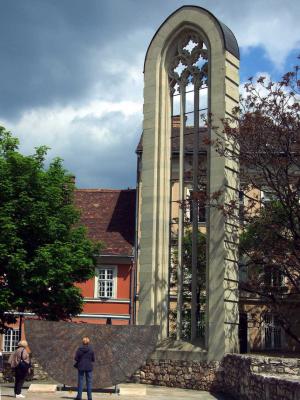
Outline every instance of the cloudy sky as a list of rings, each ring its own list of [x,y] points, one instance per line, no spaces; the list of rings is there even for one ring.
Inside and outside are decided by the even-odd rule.
[[[51,147],[48,159],[58,156],[64,159],[66,168],[76,175],[78,187],[126,188],[135,186],[135,150],[142,128],[143,61],[149,42],[159,26],[171,13],[184,4],[194,4],[208,9],[233,30],[238,40],[241,52],[241,81],[257,73],[266,72],[276,79],[296,63],[296,57],[300,52],[300,0],[209,0],[205,1],[157,0],[0,0],[0,124],[13,132],[21,141],[21,151],[31,155],[35,146],[45,144]]]

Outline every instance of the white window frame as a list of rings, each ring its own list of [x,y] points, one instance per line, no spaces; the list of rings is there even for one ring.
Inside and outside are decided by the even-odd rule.
[[[190,199],[191,198],[191,194],[193,191],[193,189],[188,187],[186,189],[186,197],[187,201],[186,210],[186,217],[191,223],[192,219],[192,206],[191,208],[192,203]],[[199,212],[199,204],[198,207],[198,225],[205,225],[206,223],[207,215],[206,211],[206,207],[204,205],[203,207],[205,211],[204,220],[199,220],[200,215]]]
[[[3,332],[2,339],[3,337],[2,343],[3,353],[10,353],[16,350],[17,346],[17,344],[19,341],[19,336],[20,332],[19,328],[15,328],[17,329],[8,329],[4,334]],[[5,345],[6,339],[9,334],[9,350],[7,350]],[[13,346],[13,338],[15,335],[15,346]]]
[[[107,299],[116,299],[117,297],[117,273],[118,269],[116,265],[104,265],[96,268],[95,281],[94,294],[94,298]],[[99,296],[99,281],[100,271],[107,270],[110,269],[113,271],[113,277],[112,282],[113,280],[113,285],[112,296]]]
[[[270,313],[264,313],[263,318],[262,330],[263,344],[263,349],[266,350],[281,350],[284,348],[285,344],[285,337],[283,329],[275,323],[275,318],[274,314]],[[277,331],[277,335],[279,332],[280,338],[280,347],[275,346],[275,331]],[[267,346],[267,342],[266,331],[268,328],[270,331],[271,337],[271,341],[270,346]],[[270,321],[271,322],[266,322],[266,317],[267,315]]]
[[[244,283],[248,281],[249,277],[249,274],[248,265],[244,265],[242,260],[242,262],[240,262],[238,266],[239,276],[239,281]]]
[[[272,288],[282,288],[286,287],[287,283],[287,278],[283,273],[281,270],[275,268],[274,270],[268,271],[267,270],[263,273],[265,273],[265,278],[264,278],[266,287],[267,286],[269,286]],[[267,279],[271,280],[270,281],[270,284],[268,284]],[[268,277],[267,273],[267,271],[270,275]],[[279,281],[279,285],[275,284]],[[276,275],[277,273],[278,275],[278,276]]]
[[[262,189],[260,193],[260,197],[262,205],[262,206],[266,206],[269,203],[275,200],[275,196],[274,195],[271,191],[267,191],[265,188],[263,191]]]

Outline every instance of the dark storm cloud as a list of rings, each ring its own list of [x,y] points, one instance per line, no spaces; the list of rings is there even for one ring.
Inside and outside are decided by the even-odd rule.
[[[0,44],[0,116],[11,117],[18,115],[22,110],[37,106],[56,104],[64,105],[71,101],[84,101],[96,84],[99,91],[104,97],[110,94],[109,87],[118,85],[115,79],[110,80],[111,76],[108,68],[104,69],[100,62],[102,50],[108,46],[114,46],[112,52],[128,60],[140,52],[144,55],[153,34],[166,17],[178,7],[189,2],[181,0],[153,0],[149,1],[133,0],[83,0],[28,0],[24,1],[10,0],[1,0]],[[217,2],[205,1],[193,3],[209,8],[226,22],[231,19],[233,26],[239,26],[238,14],[241,22],[254,11],[253,26],[255,26],[254,16],[260,17],[256,7],[246,9],[246,5],[234,0],[226,3],[227,7]],[[135,46],[126,40],[137,32],[141,34],[136,37]],[[264,9],[261,5],[259,13],[264,14]],[[100,58],[94,57],[95,52]]]
[[[255,73],[260,69],[260,54],[266,57],[276,69],[285,60],[291,49],[295,49],[299,36],[300,3],[293,0],[253,0],[249,3],[238,0],[148,0],[0,0],[0,122],[21,139],[21,152],[32,153],[35,146],[45,144],[51,146],[50,157],[59,156],[65,159],[66,167],[77,176],[79,187],[125,187],[134,185],[136,158],[134,152],[141,130],[142,113],[143,61],[149,43],[160,24],[173,12],[182,5],[191,3],[207,8],[232,29],[243,49],[243,54],[248,51],[254,60]],[[260,53],[251,53],[255,47],[262,49]]]
[[[56,103],[65,104],[69,101],[83,101],[97,80],[104,80],[109,73],[101,69],[101,65],[97,65],[93,55],[95,51],[101,55],[101,50],[112,42],[116,46],[113,50],[117,53],[122,52],[124,56],[130,57],[130,53],[136,51],[144,51],[149,38],[148,36],[136,43],[137,48],[127,48],[122,45],[118,48],[118,38],[124,38],[132,29],[138,30],[147,23],[150,4],[144,2],[125,0],[120,1],[78,0],[53,0],[49,1],[33,0],[26,1],[4,0],[1,4],[0,45],[0,89],[0,116],[13,116],[24,109]],[[104,86],[99,89],[105,92]],[[158,9],[155,14],[160,14]]]
[[[66,167],[69,168],[76,177],[76,183],[78,187],[84,187],[93,188],[97,187],[106,188],[120,188],[135,187],[136,181],[136,162],[135,151],[141,131],[141,121],[138,116],[134,116],[124,119],[124,115],[119,112],[111,112],[100,118],[90,117],[74,120],[71,128],[72,132],[72,137],[69,145],[63,150],[62,155]],[[82,126],[86,127],[98,129],[100,140],[94,135],[90,136],[88,130],[82,130]],[[99,127],[104,127],[104,134],[100,132]]]
[[[9,1],[2,3],[0,31],[0,52],[1,56],[0,65],[1,70],[0,81],[1,90],[0,101],[1,114],[6,113],[12,114],[25,108],[57,102],[62,103],[86,94],[94,78],[91,68],[91,63],[88,56],[89,50],[97,41],[100,47],[104,39],[103,24],[103,16],[97,2],[92,2],[94,9],[83,6],[83,2],[69,1],[58,2],[54,1]]]

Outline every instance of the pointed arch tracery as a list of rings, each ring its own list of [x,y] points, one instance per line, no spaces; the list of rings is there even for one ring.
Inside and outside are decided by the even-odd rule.
[[[206,154],[201,154],[201,135],[207,119],[208,101],[208,48],[204,41],[198,33],[190,29],[186,29],[175,40],[172,47],[173,53],[169,58],[167,67],[171,109],[171,123],[172,127],[171,140],[172,155],[171,162],[170,251],[169,261],[170,277],[170,292],[176,293],[176,313],[170,306],[170,334],[176,332],[177,339],[194,339],[198,336],[204,336],[205,304],[206,283],[204,273],[199,271],[205,267],[199,264],[199,223],[205,226],[205,210],[204,203],[199,201],[199,194],[206,191]],[[191,238],[191,254],[186,254],[190,249],[187,241]],[[178,150],[178,156],[174,155]],[[176,314],[176,325],[174,320]]]

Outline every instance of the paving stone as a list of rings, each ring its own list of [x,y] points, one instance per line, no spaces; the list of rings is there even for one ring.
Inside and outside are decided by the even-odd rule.
[[[204,391],[200,391],[183,389],[177,389],[144,385],[137,385],[140,392],[143,388],[145,394],[142,395],[130,393],[130,391],[134,386],[130,384],[125,386],[125,384],[120,386],[122,387],[124,395],[121,390],[121,395],[102,393],[93,393],[93,400],[132,400],[136,399],[139,400],[143,399],[148,400],[168,400],[172,397],[172,400],[228,400],[233,400],[229,397],[225,397],[221,395],[214,395]],[[54,393],[31,392],[26,389],[22,392],[26,397],[27,400],[54,400],[61,399],[70,400],[76,398],[76,392],[72,391],[58,391]],[[1,400],[10,400],[13,396],[13,388],[5,386],[1,388],[2,392],[2,397],[0,396]],[[83,395],[83,400],[87,399],[86,392]],[[125,388],[128,392],[126,394]]]
[[[145,385],[135,384],[129,385],[131,384],[127,385],[119,385],[120,394],[122,397],[125,396],[146,396],[146,387]]]
[[[57,385],[51,384],[31,384],[29,387],[28,392],[48,393],[55,393],[57,389]]]

